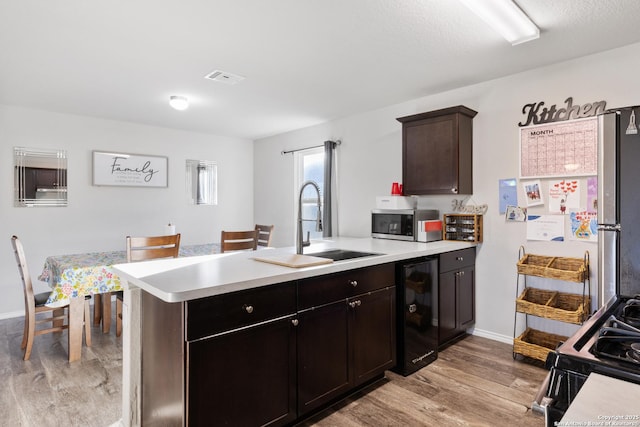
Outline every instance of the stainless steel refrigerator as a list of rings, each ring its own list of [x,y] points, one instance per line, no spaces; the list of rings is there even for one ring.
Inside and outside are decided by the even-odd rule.
[[[636,123],[636,114],[640,114],[640,106],[610,110],[599,115],[598,196],[598,282],[599,306],[605,305],[614,295],[633,296],[640,293],[640,131]]]

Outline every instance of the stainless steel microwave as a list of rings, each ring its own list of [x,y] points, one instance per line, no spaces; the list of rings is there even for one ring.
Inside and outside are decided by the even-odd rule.
[[[378,238],[412,241],[417,241],[418,227],[418,221],[435,220],[439,219],[439,210],[421,209],[377,209],[372,211],[371,218],[371,237]]]

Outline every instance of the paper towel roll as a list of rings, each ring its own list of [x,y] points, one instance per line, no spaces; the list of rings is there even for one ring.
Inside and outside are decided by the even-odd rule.
[[[165,235],[175,235],[176,233],[176,226],[170,223],[165,226]]]

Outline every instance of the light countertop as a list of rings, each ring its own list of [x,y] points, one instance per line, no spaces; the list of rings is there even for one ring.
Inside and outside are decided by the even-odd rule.
[[[591,373],[564,415],[558,426],[640,426],[640,385],[613,378],[595,373]]]
[[[311,246],[304,248],[304,254],[308,255],[334,248],[381,254],[381,255],[334,262],[329,264],[300,268],[294,268],[261,262],[252,259],[258,255],[295,254],[295,247],[262,249],[258,251],[234,252],[193,257],[157,260],[125,264],[118,264],[113,267],[120,277],[128,282],[127,286],[135,286],[167,302],[179,302],[321,275],[447,252],[477,246],[473,243],[450,241],[439,241],[426,243],[366,238],[351,238],[340,237],[312,242]]]

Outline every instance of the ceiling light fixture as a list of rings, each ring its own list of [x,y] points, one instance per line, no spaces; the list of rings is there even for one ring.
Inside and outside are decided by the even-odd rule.
[[[540,34],[539,29],[519,7],[513,0],[460,0],[464,5],[477,15],[502,36],[513,45],[515,45],[539,38]]]
[[[189,105],[188,99],[186,97],[180,96],[170,96],[170,100],[169,103],[171,107],[177,110],[181,111],[187,109]]]

